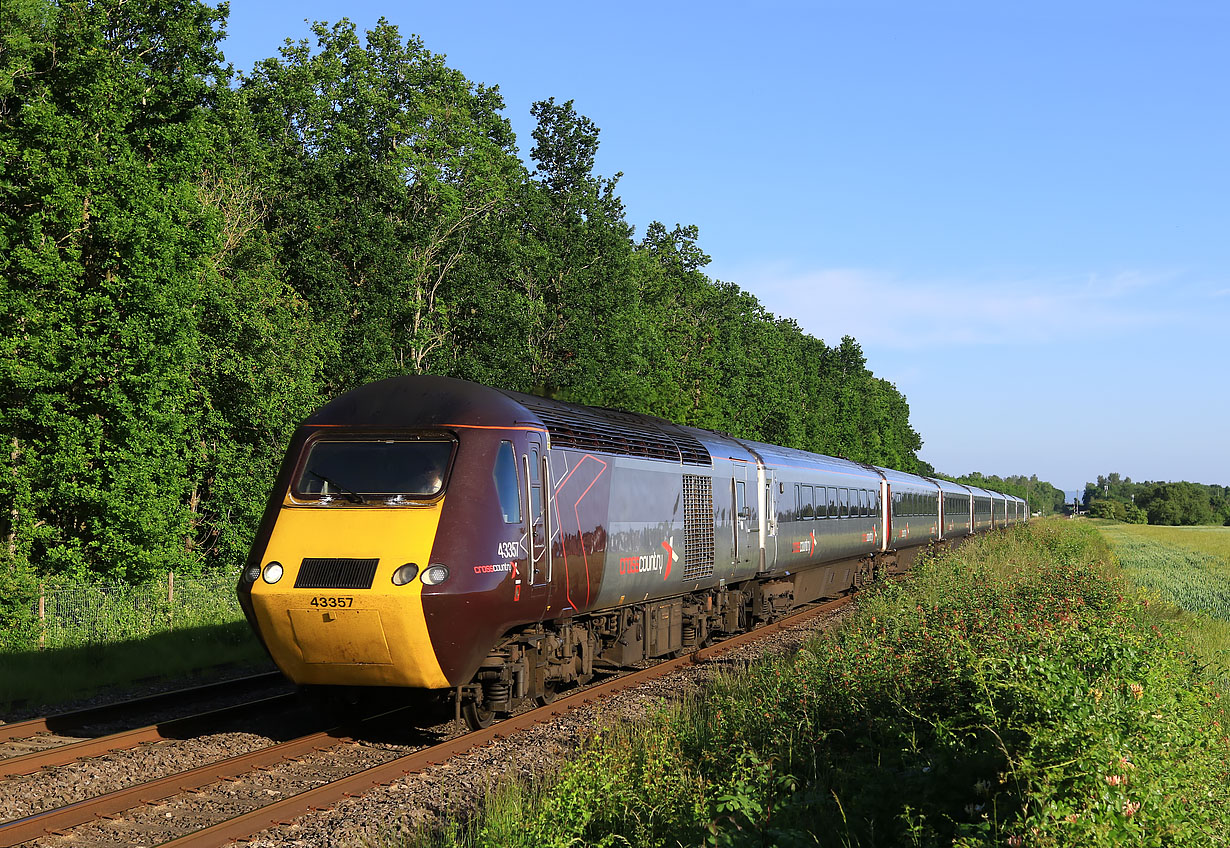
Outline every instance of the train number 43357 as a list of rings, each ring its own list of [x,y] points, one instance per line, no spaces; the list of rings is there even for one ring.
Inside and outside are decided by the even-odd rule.
[[[354,597],[313,597],[309,604],[312,606],[322,608],[348,608],[353,607]]]

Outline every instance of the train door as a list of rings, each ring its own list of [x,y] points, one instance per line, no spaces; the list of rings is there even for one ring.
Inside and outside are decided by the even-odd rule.
[[[754,502],[759,500],[753,489],[753,498],[749,501],[748,494],[747,464],[736,462],[731,480],[731,491],[733,538],[733,564],[736,571],[756,570],[753,564],[759,562],[758,524],[759,517]],[[756,486],[754,477],[750,485]]]
[[[760,495],[759,512],[760,553],[759,558],[759,571],[771,571],[776,564],[777,552],[777,504],[778,486],[774,471],[759,464],[757,476]]]
[[[543,449],[541,440],[536,434],[529,438],[524,464],[529,507],[526,518],[527,524],[527,552],[529,568],[530,599],[545,605],[549,600],[552,575],[551,528],[551,505],[552,489],[548,454]]]

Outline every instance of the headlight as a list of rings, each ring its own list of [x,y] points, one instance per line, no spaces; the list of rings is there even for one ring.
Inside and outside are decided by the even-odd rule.
[[[258,579],[261,573],[261,569],[259,565],[252,565],[246,569],[243,575],[244,582],[253,583]]]
[[[263,576],[265,581],[270,584],[275,584],[280,580],[283,574],[283,567],[278,561],[272,561],[266,565],[263,571]]]
[[[439,564],[433,564],[423,572],[421,579],[424,584],[431,586],[437,585],[445,581],[449,575],[449,571],[446,565]]]
[[[393,573],[392,578],[393,585],[402,586],[407,584],[413,580],[418,571],[418,566],[414,563],[407,563],[397,568]]]

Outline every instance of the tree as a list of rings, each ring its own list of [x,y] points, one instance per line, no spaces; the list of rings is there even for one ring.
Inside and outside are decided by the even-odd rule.
[[[285,44],[280,57],[260,63],[241,86],[273,162],[275,177],[270,227],[295,289],[307,300],[322,335],[337,340],[325,369],[330,393],[392,374],[426,372],[451,349],[455,318],[450,291],[459,270],[469,258],[473,239],[508,203],[522,173],[509,124],[498,112],[504,106],[497,90],[472,84],[414,37],[402,42],[397,28],[382,18],[363,43],[351,22],[314,23],[315,51],[304,41]]]
[[[22,6],[23,48],[4,56],[0,134],[0,287],[0,332],[5,348],[0,374],[0,426],[5,436],[9,473],[3,475],[4,527],[11,561],[53,572],[97,572],[133,576],[194,562],[185,548],[189,478],[188,420],[194,392],[190,375],[200,353],[196,331],[201,263],[210,249],[200,233],[202,214],[195,186],[207,148],[207,106],[223,76],[217,44],[224,12],[194,1],[168,6],[147,0],[98,0]]]
[[[1197,485],[1185,482],[1157,484],[1146,496],[1142,505],[1147,512],[1149,524],[1183,525],[1215,524],[1215,516],[1208,502],[1207,495]]]

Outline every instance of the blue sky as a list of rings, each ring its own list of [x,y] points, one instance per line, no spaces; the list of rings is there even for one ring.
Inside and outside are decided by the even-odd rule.
[[[334,21],[345,15],[365,29],[383,15],[476,82],[499,86],[524,156],[532,146],[529,104],[539,99],[571,100],[602,129],[599,173],[624,172],[618,188],[639,235],[652,220],[698,225],[711,276],[738,284],[828,343],[850,333],[862,343],[871,369],[905,393],[925,443],[921,455],[945,473],[1034,474],[1069,491],[1113,470],[1137,480],[1178,480],[1230,484],[1226,329],[1230,313],[1230,4],[1206,2],[984,2],[645,3],[402,3],[233,0],[224,52],[239,71],[276,52],[283,39],[307,37],[306,19]]]

